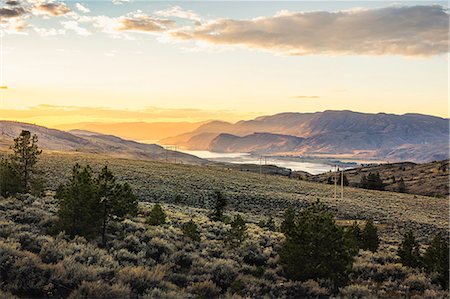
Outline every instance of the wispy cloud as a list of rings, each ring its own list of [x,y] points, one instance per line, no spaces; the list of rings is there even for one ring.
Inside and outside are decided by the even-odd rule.
[[[71,11],[69,7],[64,3],[52,2],[48,2],[46,3],[41,3],[33,7],[34,12],[38,14],[41,13],[53,16],[60,16],[68,13]]]
[[[274,52],[289,55],[314,55],[318,54],[333,55],[384,55],[429,56],[448,52],[448,38],[449,16],[446,10],[442,6],[436,5],[429,6],[389,7],[378,9],[361,9],[335,12],[319,11],[297,13],[293,12],[282,12],[272,17],[263,17],[247,20],[221,19],[208,22],[191,30],[180,30],[171,34],[178,39],[203,41],[217,45],[234,45]]]
[[[162,10],[156,11],[155,14],[156,15],[163,17],[173,17],[195,21],[199,22],[203,19],[198,14],[191,10],[186,10],[179,6],[175,6]]]
[[[230,110],[208,110],[185,108],[176,109],[156,107],[149,107],[134,110],[130,109],[115,109],[103,107],[88,107],[66,106],[44,105],[37,106],[21,109],[0,109],[0,115],[7,116],[5,119],[32,122],[37,119],[41,120],[43,119],[47,122],[57,118],[59,122],[66,121],[65,118],[81,119],[85,118],[92,119],[99,121],[112,121],[116,122],[123,121],[148,121],[152,122],[159,121],[173,121],[188,120],[200,121],[212,119],[221,119],[238,120],[252,116],[258,116],[260,112],[249,113]]]
[[[294,96],[291,98],[300,99],[316,99],[320,98],[320,96],[314,95],[297,95],[299,96]]]
[[[78,10],[83,13],[89,13],[90,11],[90,10],[87,6],[80,3],[76,3],[76,5],[75,5]]]

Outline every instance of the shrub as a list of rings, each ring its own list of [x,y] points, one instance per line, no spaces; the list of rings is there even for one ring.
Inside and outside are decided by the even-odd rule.
[[[360,183],[360,187],[365,189],[380,190],[384,190],[384,185],[379,173],[378,172],[376,173],[369,173],[367,177],[364,175],[361,179]]]
[[[208,299],[209,298],[214,298],[218,297],[220,293],[220,289],[217,287],[215,283],[210,280],[206,280],[208,281],[197,282],[190,285],[187,290],[188,292],[197,295],[199,299],[200,298]]]
[[[341,228],[336,225],[332,214],[325,211],[324,207],[320,202],[312,205],[303,211],[296,217],[293,228],[287,231],[285,243],[280,254],[280,262],[283,267],[286,277],[293,280],[324,279],[329,280],[334,287],[343,285],[347,280],[349,271],[353,260],[354,250],[347,241]]]
[[[400,261],[403,265],[411,267],[418,267],[420,264],[420,258],[419,245],[416,240],[413,231],[408,231],[404,236],[404,238],[398,249],[398,256],[400,257]]]
[[[296,214],[293,208],[291,207],[290,207],[285,211],[284,215],[283,220],[280,227],[281,232],[286,235],[290,234],[292,232],[296,225],[295,221],[296,217]]]
[[[166,223],[166,214],[162,208],[160,204],[156,203],[158,204],[155,204],[149,214],[148,219],[147,217],[147,222],[149,225],[156,226],[161,225]]]
[[[150,270],[146,268],[141,266],[133,267],[125,267],[120,270],[117,274],[117,279],[125,284],[130,285],[134,292],[141,295],[148,289],[151,289],[156,287],[162,282],[165,275],[165,271],[163,267],[158,264],[154,269]]]
[[[365,298],[377,298],[373,295],[371,295],[371,291],[370,290],[366,285],[352,284],[340,289],[340,293],[343,297],[344,298],[354,299]]]
[[[266,220],[268,221],[261,220],[258,224],[259,227],[264,228],[265,228],[270,231],[276,231],[276,225],[274,219],[271,217],[270,217]]]
[[[194,241],[199,242],[201,238],[200,237],[200,233],[197,224],[191,219],[190,221],[183,224],[182,227],[182,231],[184,236]]]
[[[95,282],[84,281],[78,288],[71,293],[69,297],[70,299],[87,298],[105,299],[112,298],[132,298],[132,293],[129,287],[121,283],[110,285],[102,281],[93,281]]]

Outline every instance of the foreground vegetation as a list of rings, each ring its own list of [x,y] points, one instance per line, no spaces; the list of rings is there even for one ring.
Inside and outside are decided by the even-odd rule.
[[[396,297],[435,298],[446,297],[448,286],[448,231],[444,226],[443,211],[424,211],[423,215],[440,217],[428,218],[414,218],[416,211],[430,203],[411,200],[415,205],[407,204],[393,194],[381,198],[394,208],[392,215],[381,205],[377,211],[370,209],[369,199],[351,189],[347,200],[335,200],[323,195],[327,190],[315,184],[211,168],[122,160],[107,161],[95,156],[49,155],[36,165],[40,153],[36,139],[27,132],[21,132],[22,142],[16,138],[17,151],[0,165],[1,194],[0,199],[0,297],[143,298],[231,298],[248,297],[257,298],[342,297]],[[33,182],[39,179],[35,165],[45,170],[47,182],[45,196],[40,191],[31,196]],[[68,174],[64,158],[71,163],[90,161],[94,167],[76,164]],[[404,208],[412,210],[402,218],[394,219]],[[359,203],[355,210],[347,210],[349,203]],[[265,208],[272,208],[264,213],[258,213]]]
[[[39,198],[28,195],[19,195],[13,198],[0,199],[0,231],[1,297],[6,297],[11,295],[31,297],[114,298],[128,298],[140,296],[147,298],[184,298],[243,297],[260,298],[264,297],[285,298],[342,296],[347,297],[391,297],[443,298],[447,294],[440,286],[435,275],[430,275],[417,268],[408,267],[401,264],[397,255],[397,247],[384,244],[376,252],[360,250],[349,269],[349,281],[334,294],[332,286],[324,280],[307,279],[303,281],[288,280],[279,259],[285,239],[283,233],[271,231],[253,224],[246,224],[246,239],[238,246],[229,246],[224,243],[232,225],[217,221],[211,221],[208,210],[173,204],[161,204],[167,216],[165,224],[158,226],[149,225],[146,220],[155,204],[141,203],[138,216],[115,223],[109,230],[106,248],[101,248],[101,237],[87,241],[82,237],[71,238],[63,233],[49,236],[48,231],[57,221],[58,201],[50,196]],[[200,242],[189,238],[182,227],[192,220],[198,227]],[[226,213],[231,217],[236,213]]]

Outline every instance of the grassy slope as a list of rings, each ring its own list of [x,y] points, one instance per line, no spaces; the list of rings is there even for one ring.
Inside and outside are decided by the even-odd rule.
[[[448,229],[448,200],[397,193],[372,191],[355,188],[345,188],[344,199],[333,200],[334,187],[323,184],[293,180],[276,176],[261,176],[257,174],[217,168],[210,166],[195,166],[131,160],[104,158],[93,155],[82,155],[52,154],[42,156],[41,165],[49,181],[50,187],[54,189],[69,176],[71,167],[77,162],[81,164],[90,164],[95,169],[107,164],[120,179],[131,184],[142,201],[156,201],[173,202],[175,195],[180,194],[183,198],[182,202],[197,207],[210,207],[212,192],[218,189],[223,191],[230,200],[230,205],[233,210],[246,213],[249,220],[257,221],[262,216],[271,215],[279,218],[288,205],[300,207],[319,199],[335,212],[338,219],[363,219],[372,218],[380,224],[380,230],[385,241],[399,241],[401,233],[410,228],[417,230],[419,237],[428,237],[434,231]]]
[[[449,160],[442,160],[429,163],[417,164],[407,162],[401,163],[384,164],[373,166],[364,167],[346,170],[345,172],[350,184],[355,185],[359,184],[363,175],[367,175],[371,172],[378,172],[383,179],[385,185],[385,189],[389,191],[398,190],[398,183],[401,177],[404,180],[407,194],[408,193],[436,197],[448,197],[449,193]],[[309,180],[319,182],[326,183],[328,178],[332,174],[326,173],[310,177]],[[396,182],[393,182],[392,177],[396,177]]]

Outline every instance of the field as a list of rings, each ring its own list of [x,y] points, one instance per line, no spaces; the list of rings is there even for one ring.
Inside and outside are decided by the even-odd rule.
[[[288,206],[300,208],[319,200],[335,213],[337,219],[373,219],[380,227],[385,242],[394,243],[398,242],[402,233],[407,229],[415,229],[419,237],[427,237],[434,232],[448,229],[448,210],[449,204],[447,200],[408,194],[375,191],[346,187],[343,199],[334,199],[334,186],[317,183],[294,180],[283,177],[258,174],[225,169],[213,166],[195,166],[157,162],[104,158],[94,155],[62,154],[47,154],[42,157],[40,164],[51,189],[55,190],[70,174],[72,166],[76,163],[89,164],[95,169],[107,164],[120,180],[130,183],[141,201],[175,203],[175,195],[181,195],[181,203],[198,208],[211,208],[211,198],[214,190],[221,190],[230,201],[230,207],[233,211],[244,213],[250,221],[257,222],[263,217],[272,216],[278,219]]]
[[[405,229],[414,229],[424,250],[434,232],[447,231],[448,223],[447,216],[448,204],[446,200],[411,195],[346,188],[343,199],[333,199],[334,191],[332,186],[275,176],[230,170],[215,166],[194,166],[156,162],[104,158],[96,155],[51,153],[43,155],[38,165],[48,184],[45,196],[37,197],[28,194],[7,198],[0,197],[0,298],[30,297],[49,298],[234,298],[445,298],[449,296],[439,285],[434,274],[427,274],[418,269],[409,268],[399,263],[396,249]],[[328,282],[319,280],[293,281],[286,279],[281,265],[279,253],[285,239],[282,233],[259,227],[257,223],[273,215],[278,226],[281,221],[281,215],[288,206],[300,209],[318,200],[336,215],[338,225],[348,226],[356,220],[361,224],[368,218],[374,219],[381,235],[381,245],[376,253],[360,250],[353,263],[347,285],[334,292]],[[71,239],[62,233],[50,233],[57,219],[58,201],[53,197],[55,189],[68,178],[75,163],[90,164],[96,171],[105,164],[113,171],[118,180],[130,183],[141,201],[139,205],[139,214],[135,217],[112,224],[108,230],[106,247],[99,246],[99,238],[88,241],[81,237]],[[247,222],[247,238],[239,247],[229,247],[225,241],[231,225],[218,221],[211,221],[208,216],[212,203],[212,193],[220,189],[231,202],[224,213],[228,216],[242,215]],[[148,226],[146,219],[155,202],[160,202],[167,215],[167,222],[159,226]],[[183,235],[182,225],[191,219],[199,226],[201,242],[196,242]]]

